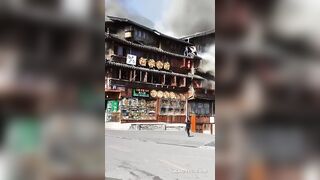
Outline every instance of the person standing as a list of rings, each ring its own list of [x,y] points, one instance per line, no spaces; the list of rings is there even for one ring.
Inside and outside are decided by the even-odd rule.
[[[186,129],[188,136],[189,138],[190,136],[190,129],[191,123],[189,118],[188,117],[186,124]]]

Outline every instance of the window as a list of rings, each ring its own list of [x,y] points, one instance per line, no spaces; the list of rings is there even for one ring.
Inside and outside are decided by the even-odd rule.
[[[168,75],[166,75],[165,78],[165,85],[172,85],[172,81],[173,77]]]
[[[172,99],[161,99],[160,102],[160,114],[163,115],[184,115],[185,113],[185,101],[183,101]]]
[[[125,98],[121,100],[120,99],[120,104],[121,114],[123,119],[138,120],[156,120],[156,105],[157,105],[155,100],[152,100],[140,98]]]
[[[177,83],[179,87],[185,87],[186,85],[186,78],[181,77],[177,77]]]
[[[117,49],[117,55],[122,56],[123,56],[123,47],[119,46]]]
[[[153,74],[153,82],[151,83],[157,84],[161,84],[161,79],[159,74]]]
[[[192,114],[201,115],[209,115],[211,114],[210,103],[208,102],[203,102],[205,103],[199,102],[191,102],[190,104],[191,108],[191,112]]]
[[[107,69],[110,71],[107,71],[109,76],[110,73],[111,75],[111,77],[114,78],[118,79],[119,77],[119,68],[111,68]]]
[[[130,76],[130,71],[126,70],[122,70],[121,73],[121,79],[124,80],[129,80]]]
[[[135,75],[134,79],[135,77],[135,81],[140,81],[141,73],[141,71],[137,70],[136,70],[134,75]]]

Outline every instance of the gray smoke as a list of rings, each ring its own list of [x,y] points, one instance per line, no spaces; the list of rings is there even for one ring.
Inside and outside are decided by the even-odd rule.
[[[166,34],[176,37],[180,37],[206,31],[211,30],[215,28],[215,0],[199,0],[195,1],[187,0],[172,0],[168,6],[167,12],[165,12],[161,20],[162,21],[157,22],[155,26],[158,30]],[[214,43],[203,53],[199,54],[203,59],[198,71],[206,73],[210,73],[211,75],[215,75],[215,47]]]
[[[215,16],[215,4],[214,0],[198,0],[194,1],[188,0],[173,0],[168,6],[167,12],[165,12],[163,17],[162,17],[161,21],[156,23],[156,28],[162,32],[166,34],[175,36],[179,37],[213,29],[214,29],[215,25],[214,14]]]
[[[204,53],[199,54],[200,57],[202,57],[202,61],[198,69],[198,71],[205,73],[208,73],[212,75],[215,75],[215,46],[214,44],[210,46],[209,46]]]
[[[125,18],[127,18],[131,20],[141,24],[148,27],[152,28],[154,27],[154,23],[148,19],[142,16],[137,12],[132,10],[133,9],[128,9],[125,5],[125,1],[123,0],[105,0],[105,14],[107,15]]]

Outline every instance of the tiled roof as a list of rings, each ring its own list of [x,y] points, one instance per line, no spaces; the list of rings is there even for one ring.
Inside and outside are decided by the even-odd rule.
[[[185,41],[178,38],[177,38],[170,36],[164,34],[156,30],[140,24],[136,22],[126,18],[110,16],[106,16],[105,20],[109,19],[107,20],[122,22],[131,24],[135,25],[139,27],[155,34],[159,36],[173,40],[184,44],[191,45],[193,45]]]
[[[191,35],[185,36],[180,38],[181,40],[185,40],[193,38],[207,35],[212,34],[216,33],[215,32],[215,30],[213,29],[211,30],[210,30],[202,32],[198,32]]]

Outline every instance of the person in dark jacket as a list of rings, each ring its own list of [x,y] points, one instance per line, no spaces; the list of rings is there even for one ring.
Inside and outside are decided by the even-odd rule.
[[[188,136],[189,138],[190,136],[190,129],[191,123],[189,118],[188,117],[186,124],[186,129]]]

